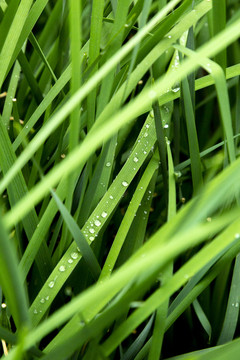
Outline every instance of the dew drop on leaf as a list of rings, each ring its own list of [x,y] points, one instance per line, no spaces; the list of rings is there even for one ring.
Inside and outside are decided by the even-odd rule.
[[[48,285],[50,287],[48,288],[53,288],[55,283],[54,281],[50,281]]]
[[[101,215],[104,219],[105,218],[107,217],[107,214],[104,210]]]
[[[177,92],[181,89],[180,88],[179,86],[172,88],[172,92],[176,93]]]

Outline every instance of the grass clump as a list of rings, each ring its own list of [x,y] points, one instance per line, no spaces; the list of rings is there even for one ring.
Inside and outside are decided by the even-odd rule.
[[[200,0],[155,0],[89,1],[1,0],[0,5],[0,172],[1,209],[0,234],[0,337],[2,342],[1,357],[12,359],[135,359],[238,359],[240,346],[239,335],[240,269],[239,179],[240,175],[239,144],[240,117],[239,50],[240,25],[238,1]]]

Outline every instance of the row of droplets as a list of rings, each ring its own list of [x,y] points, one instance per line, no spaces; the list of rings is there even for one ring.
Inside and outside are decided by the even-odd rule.
[[[86,226],[88,227],[83,231],[84,234],[91,242],[94,241],[94,240],[97,235],[94,226],[99,227],[102,225],[101,221],[99,220],[99,216],[96,216],[97,219],[93,220],[93,222],[90,222],[90,226]],[[148,135],[148,130],[150,126],[149,124],[146,124],[146,130],[147,130],[142,136],[146,138]],[[136,165],[139,161],[139,159],[136,152],[134,158],[133,156],[133,161]],[[128,181],[124,180],[121,183],[122,186],[127,188],[129,185]],[[103,211],[100,216],[100,218],[101,216],[104,220],[107,216],[108,215],[106,211]],[[105,165],[106,167],[110,167],[112,165],[111,162],[107,161]],[[108,197],[112,200],[114,199],[112,195],[111,195]],[[143,153],[146,154],[148,153],[144,149]],[[136,170],[135,167],[134,170]]]

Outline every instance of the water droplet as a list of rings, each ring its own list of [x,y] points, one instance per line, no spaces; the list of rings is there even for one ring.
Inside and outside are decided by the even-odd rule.
[[[113,199],[113,196],[111,195],[108,197],[111,199]]]
[[[35,314],[37,314],[38,312],[35,308],[33,312]]]
[[[71,258],[73,259],[77,259],[78,257],[78,253],[74,252],[72,253],[71,254]]]
[[[146,124],[146,125],[147,130],[150,126],[149,124]]]
[[[59,267],[59,270],[60,272],[64,272],[66,269],[64,265],[63,265]]]
[[[164,128],[168,128],[169,126],[170,125],[166,124],[165,123]]]
[[[240,234],[238,233],[235,234],[235,239],[236,239],[240,238]]]
[[[93,228],[90,228],[89,231],[92,235],[95,231]]]
[[[152,109],[150,112],[150,115],[153,119],[154,117],[154,113]]]
[[[171,39],[171,35],[168,35],[168,38]]]
[[[74,262],[73,261],[72,259],[68,259],[68,263],[70,264]]]
[[[128,186],[128,183],[125,181],[123,181],[122,184],[125,188],[126,187]]]
[[[54,281],[50,281],[48,285],[50,287],[48,288],[53,288],[55,283]]]
[[[99,220],[95,220],[94,224],[98,227],[102,224],[101,223]]]
[[[101,215],[104,219],[105,218],[107,217],[107,214],[104,210]]]
[[[175,178],[180,178],[182,175],[183,174],[179,171],[175,171],[177,172],[174,172]]]
[[[148,132],[145,132],[143,136],[143,137],[147,138],[145,137],[148,137]]]
[[[145,151],[142,153],[147,154],[147,152]]]
[[[180,87],[178,86],[174,88],[172,88],[172,92],[176,93],[177,92],[180,90]]]
[[[89,238],[90,241],[94,241],[94,237],[92,236],[90,237]]]
[[[45,299],[43,297],[40,301],[40,303],[43,303],[41,304],[45,303]]]
[[[77,247],[77,250],[80,254],[81,251],[79,247]],[[86,234],[86,236],[87,236],[87,235]]]
[[[49,296],[46,296],[45,299],[47,302],[49,300]]]
[[[239,307],[239,303],[237,301],[235,304],[236,309],[237,308]]]
[[[134,157],[133,161],[136,163],[140,160],[136,157]]]
[[[111,165],[110,161],[109,163],[108,161],[106,164],[106,167],[110,167]]]
[[[26,125],[26,129],[28,129],[28,125]]]

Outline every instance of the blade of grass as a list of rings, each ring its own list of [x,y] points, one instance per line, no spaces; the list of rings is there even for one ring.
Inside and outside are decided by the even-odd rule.
[[[167,154],[166,143],[163,125],[159,106],[158,102],[154,102],[156,103],[153,103],[153,108],[155,124],[157,139],[157,143],[160,157],[162,174],[163,178],[163,181],[165,189],[164,194],[167,194],[168,190],[168,175],[167,158]]]
[[[210,73],[211,73],[214,78],[216,86],[216,90],[218,95],[219,103],[224,131],[226,135],[228,151],[230,162],[234,161],[236,157],[235,154],[233,138],[233,131],[231,117],[230,106],[225,77],[222,69],[215,63],[204,57],[185,48],[185,51],[181,46],[177,45],[175,47],[182,51],[184,51],[188,56],[192,56],[196,57],[203,67]]]
[[[16,12],[15,16],[12,22],[1,51],[0,60],[0,90],[4,80],[7,73],[8,68],[15,49],[17,45],[22,29],[26,20],[33,1],[31,0],[22,0],[19,5]]]
[[[2,120],[5,126],[8,127],[11,114],[13,106],[13,99],[17,99],[15,97],[17,85],[19,80],[19,77],[21,69],[18,63],[16,63],[13,70],[10,81],[4,106],[2,114]]]
[[[189,148],[191,163],[191,169],[193,185],[193,190],[195,194],[200,191],[203,185],[202,173],[201,168],[201,162],[199,152],[199,147],[194,115],[193,108],[189,86],[187,79],[183,79],[182,84],[182,89],[184,105],[188,136]]]
[[[156,310],[156,315],[153,332],[152,336],[151,345],[148,357],[149,360],[154,359],[160,358],[163,341],[164,336],[169,305],[169,298]],[[170,146],[170,145],[167,141],[166,145],[167,149],[168,165],[168,223],[176,214],[176,189],[174,168],[172,156]],[[167,284],[173,273],[173,262],[170,262],[163,271],[161,276],[159,276],[161,282],[161,286]]]
[[[16,156],[12,150],[11,144],[8,135],[7,131],[3,124],[2,119],[0,122],[0,135],[1,139],[0,156],[0,164],[4,175],[7,171],[16,160]],[[28,191],[25,181],[23,177],[22,172],[20,172],[15,179],[8,189],[10,201],[12,205],[22,198]],[[40,248],[40,250],[36,259],[39,269],[41,269],[41,276],[43,280],[47,277],[48,272],[51,268],[51,263],[50,258],[47,247],[45,242],[43,242]],[[23,218],[23,225],[28,239],[30,242],[31,237],[35,230],[38,224],[38,219],[35,210],[31,210],[29,215]]]
[[[156,153],[155,153],[148,165],[135,191],[130,204],[126,212],[123,220],[120,226],[113,243],[111,247],[106,260],[103,267],[99,281],[101,281],[105,278],[110,276],[118,257],[125,240],[133,219],[138,208],[141,203],[141,201],[148,186],[158,166],[158,157]],[[136,156],[132,161],[138,162],[138,157]]]
[[[217,34],[223,30],[226,26],[226,1],[224,0],[219,0],[221,1],[216,0],[212,0],[212,12],[213,32],[213,36]],[[225,49],[217,55],[215,56],[215,60],[222,68],[225,73],[227,62],[226,49]]]
[[[72,65],[71,84],[71,96],[80,88],[81,84],[81,57],[80,53],[82,37],[81,22],[81,11],[82,13],[81,5],[79,1],[72,0],[70,3],[70,38],[71,60]],[[71,152],[77,145],[79,141],[79,136],[81,125],[81,111],[80,113],[81,104],[77,104],[79,105],[74,109],[70,115],[69,143],[69,152]],[[71,212],[73,196],[77,174],[72,174],[68,179],[68,186],[69,190],[67,194],[66,201],[66,205],[67,209]],[[63,228],[62,235],[59,246],[59,251],[61,255],[67,247],[67,243],[68,231],[66,226],[64,224]],[[96,271],[94,274],[96,275]]]
[[[51,190],[51,193],[60,211],[63,218],[67,225],[68,229],[72,235],[78,247],[79,251],[89,268],[95,280],[97,280],[100,274],[101,270],[100,266],[93,252],[84,235],[79,228],[74,219],[71,215],[68,210],[63,204],[55,192]],[[65,265],[61,265],[59,268],[60,273],[65,271]],[[74,258],[73,254],[72,256],[73,260]]]
[[[236,329],[239,313],[239,303],[240,299],[239,286],[239,266],[240,256],[239,254],[236,258],[233,273],[231,286],[228,301],[226,312],[223,325],[218,341],[217,345],[221,345],[232,340]]]
[[[103,22],[102,22],[104,7],[104,0],[94,0],[93,2],[91,18],[90,40],[89,45],[89,60],[90,66],[97,59],[100,54],[100,50],[102,31],[102,26]],[[95,120],[96,102],[96,89],[93,89],[91,93],[88,96],[87,100],[88,116],[87,120],[88,126],[88,131],[93,124]],[[92,68],[92,73],[95,73],[98,68],[97,64]]]
[[[21,276],[18,271],[17,259],[16,255],[15,250],[9,238],[2,222],[0,219],[1,236],[0,237],[0,266],[1,264],[0,281],[1,287],[5,296],[16,326],[19,330],[22,328],[30,326],[30,320],[28,312],[28,302],[27,297],[22,285]]]
[[[200,304],[198,300],[196,298],[193,302],[193,306],[196,314],[202,326],[206,332],[208,336],[209,341],[210,341],[212,332],[212,328],[210,323]]]

